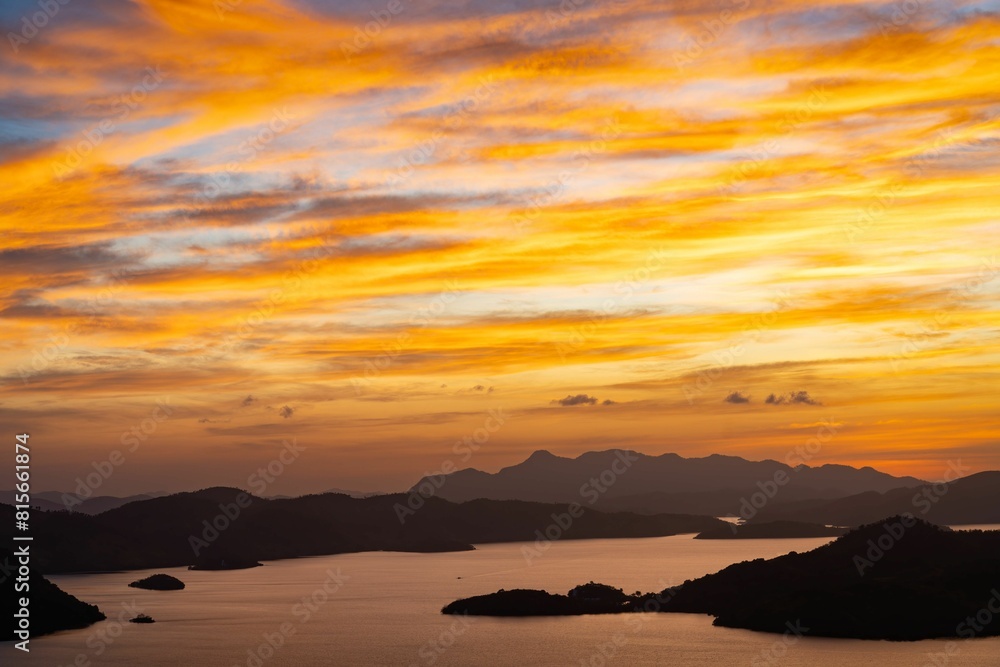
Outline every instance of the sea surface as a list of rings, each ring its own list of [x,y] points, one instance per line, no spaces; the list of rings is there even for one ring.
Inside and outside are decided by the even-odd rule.
[[[2,648],[5,665],[65,666],[110,665],[126,667],[207,666],[242,667],[334,665],[432,665],[589,666],[616,665],[841,667],[859,665],[883,667],[997,667],[1000,663],[1000,638],[953,641],[940,640],[905,643],[797,637],[714,627],[710,616],[660,613],[520,619],[444,616],[440,607],[458,598],[525,586],[563,593],[591,580],[633,591],[658,591],[744,560],[807,551],[830,541],[825,538],[770,540],[694,540],[692,534],[665,538],[562,541],[528,560],[524,552],[536,545],[515,543],[483,545],[473,552],[430,554],[375,552],[267,562],[263,567],[240,571],[202,572],[173,569],[49,577],[65,591],[100,607],[110,619],[88,628],[32,639],[30,655],[18,654],[8,642]],[[127,583],[158,571],[170,573],[188,584],[184,591],[158,592],[127,588]],[[157,623],[145,625],[118,622],[140,611],[151,615]]]

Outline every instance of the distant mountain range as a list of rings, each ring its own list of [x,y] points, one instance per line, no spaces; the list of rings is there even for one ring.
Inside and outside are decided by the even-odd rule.
[[[586,453],[574,458],[559,457],[547,451],[537,451],[524,461],[493,474],[470,468],[456,471],[440,479],[422,478],[411,490],[435,487],[435,496],[456,502],[462,502],[478,498],[543,502],[580,502],[581,496],[595,499],[595,507],[609,511],[626,511],[640,513],[682,513],[720,516],[740,514],[743,501],[758,493],[770,491],[768,501],[778,504],[810,499],[832,500],[866,492],[881,493],[902,487],[916,487],[927,483],[912,477],[895,477],[869,467],[857,468],[843,465],[793,466],[772,460],[752,461],[733,456],[713,455],[702,458],[685,458],[675,454],[651,456],[626,450],[610,450]]]
[[[146,500],[167,495],[166,491],[120,497],[110,496],[94,496],[87,498],[82,498],[74,493],[50,492],[33,492],[31,496],[31,505],[46,511],[53,511],[68,510],[91,515],[95,515],[139,500]],[[15,503],[15,492],[11,490],[0,490],[0,503],[12,505]]]
[[[493,474],[471,469],[421,480],[410,494],[384,494],[360,498],[337,492],[290,498],[259,498],[237,489],[220,487],[165,496],[94,497],[65,512],[61,493],[42,493],[33,495],[32,531],[40,543],[48,544],[32,562],[43,573],[134,569],[191,565],[204,569],[224,569],[271,559],[378,550],[423,552],[473,549],[472,544],[496,542],[534,542],[549,529],[564,539],[667,536],[686,532],[722,539],[735,536],[730,526],[712,517],[740,514],[748,521],[735,537],[831,535],[823,526],[855,526],[905,512],[939,524],[1000,524],[1000,472],[983,472],[946,484],[929,484],[911,477],[894,477],[873,469],[834,465],[793,467],[774,461],[753,461],[722,455],[688,459],[672,454],[649,456],[625,450],[612,450],[565,458],[538,451],[523,462]],[[14,508],[0,503],[0,540],[12,530]],[[559,525],[572,502],[584,509],[568,530]],[[0,498],[12,502],[12,493],[3,492]]]
[[[546,533],[565,539],[666,536],[681,533],[696,533],[719,527],[723,522],[708,516],[609,514],[586,508],[570,519],[568,505],[483,500],[457,504],[434,497],[414,511],[402,512],[412,498],[402,493],[359,499],[340,494],[311,495],[292,499],[262,499],[233,488],[215,488],[134,502],[93,516],[79,513],[34,511],[30,520],[35,543],[47,545],[33,556],[33,566],[45,573],[120,570],[194,565],[217,570],[220,564],[364,551],[404,551],[421,552],[471,550],[476,543],[534,541]],[[14,524],[14,507],[0,504],[0,539],[9,541]]]

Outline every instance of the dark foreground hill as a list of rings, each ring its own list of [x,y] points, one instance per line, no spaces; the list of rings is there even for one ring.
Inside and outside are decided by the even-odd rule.
[[[237,489],[216,488],[135,502],[95,516],[64,512],[34,512],[31,519],[35,542],[47,545],[34,556],[36,566],[45,573],[160,568],[195,565],[205,569],[215,569],[218,563],[253,563],[263,560],[376,550],[422,552],[470,550],[475,543],[534,541],[545,536],[566,539],[664,536],[682,533],[696,533],[718,526],[721,522],[708,516],[608,514],[585,508],[570,518],[567,506],[511,501],[476,501],[459,505],[435,497],[425,500],[399,494],[358,499],[336,493],[270,500],[253,497]],[[0,532],[14,525],[12,506],[0,506]]]
[[[442,612],[508,616],[553,614],[616,613],[645,610],[704,613],[716,616],[715,625],[781,633],[793,626],[808,635],[868,639],[911,640],[945,637],[971,638],[1000,635],[1000,531],[951,531],[910,517],[898,516],[858,528],[831,543],[805,553],[740,563],[658,594],[630,595],[607,593],[582,600],[579,595],[555,596],[539,591],[508,591],[456,601],[445,607]]]
[[[17,560],[8,549],[0,549],[0,561],[5,571],[10,570],[10,574],[4,574],[0,583],[2,593],[5,624],[0,640],[22,640],[15,633],[15,623],[20,622],[15,617],[21,608],[19,603],[23,597],[28,599],[30,638],[62,630],[84,628],[107,617],[95,606],[85,603],[63,591],[32,569],[25,581],[19,581]],[[16,590],[17,584],[27,585],[28,590]]]

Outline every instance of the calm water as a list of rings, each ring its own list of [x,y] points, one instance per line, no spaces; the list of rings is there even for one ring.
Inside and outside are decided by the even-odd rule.
[[[505,588],[530,587],[565,593],[571,586],[593,580],[625,588],[626,592],[655,590],[718,570],[736,561],[813,549],[826,539],[699,541],[687,535],[651,539],[563,541],[528,565],[518,544],[485,545],[473,552],[437,554],[367,553],[270,562],[257,569],[227,572],[164,570],[187,582],[185,591],[153,592],[127,588],[127,583],[155,571],[50,577],[61,588],[100,607],[110,619],[91,627],[32,640],[29,658],[13,657],[10,643],[3,646],[4,664],[67,666],[79,659],[81,665],[171,666],[432,665],[643,665],[714,666],[738,665],[919,667],[935,664],[929,655],[945,650],[946,641],[899,643],[804,638],[788,646],[776,635],[713,627],[709,616],[681,614],[648,614],[529,619],[458,618],[439,614],[440,607],[455,599]],[[1000,639],[958,641],[959,652],[948,659],[949,667],[1000,666]],[[114,620],[126,602],[157,619],[153,625],[120,624]],[[267,634],[280,648],[272,651],[265,641]],[[339,572],[341,586],[331,579]]]

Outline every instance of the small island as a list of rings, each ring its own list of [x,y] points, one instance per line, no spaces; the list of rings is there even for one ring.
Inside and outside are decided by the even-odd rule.
[[[738,524],[728,523],[724,526],[718,526],[700,533],[693,539],[775,539],[829,537],[839,537],[848,532],[848,528],[826,526],[821,524],[793,521],[778,520],[760,523]]]
[[[166,574],[155,574],[140,580],[134,581],[127,585],[130,587],[151,590],[165,591],[172,590],[181,590],[185,588],[185,583],[176,578]]]
[[[1000,603],[1000,531],[954,531],[925,522],[908,513],[858,528],[832,542],[805,553],[792,552],[769,560],[746,561],[655,594],[626,594],[619,589],[593,582],[575,588],[564,596],[533,590],[504,591],[458,600],[444,607],[441,613],[500,616],[577,615],[653,611],[708,614],[716,617],[714,625],[785,634],[791,621],[813,636],[903,641],[939,638],[966,638],[1000,636],[1000,613],[992,612]]]
[[[132,623],[143,624],[150,624],[155,622],[153,618],[145,614],[140,614],[133,618],[128,621]]]

